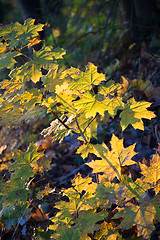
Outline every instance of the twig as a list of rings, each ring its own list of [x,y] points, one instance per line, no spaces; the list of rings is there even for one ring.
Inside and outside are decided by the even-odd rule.
[[[148,52],[145,52],[142,54],[147,56],[153,60],[158,63],[160,63],[160,60],[156,59],[156,57],[152,56],[153,55],[146,53]]]
[[[60,119],[56,113],[52,111],[52,114],[57,118],[55,119],[59,119],[58,120],[63,126],[69,130],[71,128],[69,127]]]
[[[138,62],[138,69],[137,82],[138,85],[138,82],[140,78],[140,75],[141,71],[140,73],[141,69],[141,59],[139,57]]]
[[[90,121],[84,129],[84,133],[87,128],[88,126],[89,128],[89,126],[92,122],[98,115],[100,113],[96,113],[95,117],[90,120]]]
[[[77,120],[77,117],[75,117],[75,120],[78,128],[80,132],[80,133],[83,137],[87,144],[87,140],[82,131]]]
[[[113,0],[112,3],[110,10],[107,17],[106,16],[106,21],[105,22],[103,35],[101,39],[100,44],[99,50],[97,54],[96,61],[97,62],[100,57],[101,53],[101,50],[103,46],[104,40],[106,34],[108,22],[112,12],[113,8],[114,5],[117,0]]]
[[[87,35],[92,34],[97,34],[99,32],[99,28],[98,31],[93,31],[87,32],[83,34],[76,39],[67,47],[66,46],[67,51],[69,49],[80,40],[83,38],[85,38]],[[103,28],[102,27],[102,29],[103,29]]]

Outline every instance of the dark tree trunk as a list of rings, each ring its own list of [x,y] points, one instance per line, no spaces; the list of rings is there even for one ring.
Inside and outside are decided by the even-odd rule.
[[[124,9],[126,17],[126,19],[128,22],[129,27],[132,38],[137,42],[141,42],[143,39],[147,40],[155,30],[156,28],[158,29],[160,28],[159,23],[160,25],[160,12],[158,9],[156,0],[122,0],[123,9]]]
[[[36,19],[37,22],[41,21],[41,16],[42,18],[41,12],[41,8],[40,1],[38,0],[18,0],[18,3],[21,9],[22,14],[23,18],[23,19],[32,18]]]

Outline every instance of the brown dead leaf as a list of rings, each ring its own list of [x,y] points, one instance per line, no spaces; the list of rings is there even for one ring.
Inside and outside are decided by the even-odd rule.
[[[128,88],[129,84],[128,80],[124,77],[122,75],[121,77],[121,82],[122,88],[118,90],[117,94],[119,95],[117,96],[123,96],[126,92]]]
[[[36,206],[35,205],[32,209],[30,219],[32,222],[43,222],[49,219],[48,218],[49,213],[45,214],[44,214],[43,210],[39,208]]]

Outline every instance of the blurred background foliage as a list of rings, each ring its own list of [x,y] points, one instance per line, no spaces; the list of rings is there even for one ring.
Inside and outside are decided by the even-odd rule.
[[[90,61],[98,65],[103,70],[113,61],[117,58],[121,60],[125,59],[127,55],[139,54],[149,48],[153,53],[158,54],[160,43],[160,0],[119,0],[50,0],[0,0],[0,22],[5,25],[6,24],[17,21],[21,22],[30,17],[35,18],[37,22],[46,23],[45,31],[41,34],[41,38],[46,40],[46,44],[56,47],[62,47],[67,50],[66,63],[69,66],[80,67],[86,65],[88,61]]]

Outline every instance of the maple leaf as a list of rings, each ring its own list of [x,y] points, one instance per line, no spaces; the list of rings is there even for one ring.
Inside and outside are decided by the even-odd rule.
[[[58,65],[56,64],[55,63],[49,71],[48,71],[47,75],[43,76],[41,79],[44,85],[47,90],[49,89],[50,92],[54,92],[55,91],[55,87],[59,86],[59,85],[63,84],[64,80],[68,75],[68,70],[60,69],[58,71]],[[67,87],[66,90],[68,87],[67,85]]]
[[[78,113],[80,114],[76,114],[76,118],[78,122],[78,126],[77,127],[77,123],[75,120],[72,124],[72,126],[75,130],[76,128],[77,133],[80,133],[81,135],[82,136],[77,139],[78,140],[79,140],[83,142],[86,140],[88,141],[86,142],[90,142],[90,139],[93,137],[97,138],[97,132],[98,120],[98,116],[94,118],[93,117],[87,118],[85,117],[85,113]]]
[[[123,193],[124,189],[118,184],[112,183],[106,179],[105,181],[99,184],[96,190],[95,195],[96,196],[91,199],[88,200],[91,201],[91,206],[94,206],[92,202],[95,201],[95,203],[96,207],[105,208],[109,208],[113,205],[111,204],[116,204],[119,206],[124,205],[124,200]],[[101,176],[100,174],[99,176]]]
[[[81,234],[79,230],[73,227],[71,229],[70,225],[69,227],[62,225],[59,224],[58,228],[56,229],[56,233],[52,234],[52,238],[54,239],[61,240],[59,239],[64,240],[81,240]]]
[[[73,104],[73,100],[75,100],[75,96],[71,95],[68,95],[68,94],[64,92],[65,93],[56,94],[56,99],[57,103],[60,103],[60,106],[56,107],[58,108],[56,109],[62,113],[66,113],[66,112],[70,113],[74,115],[76,114],[76,109],[75,109]]]
[[[35,45],[42,43],[44,40],[40,40],[39,37],[40,36],[35,36],[37,37],[33,37],[30,39],[29,40],[30,43],[28,44],[28,48],[30,48]]]
[[[15,91],[16,90],[20,90],[22,86],[23,82],[23,81],[19,79],[9,80],[5,79],[7,80],[3,80],[3,82],[1,82],[2,86],[0,87],[3,89],[5,89],[5,94],[11,93]]]
[[[41,91],[37,89],[31,89],[33,90],[25,91],[23,94],[19,95],[17,93],[17,96],[15,100],[15,102],[16,102],[20,101],[20,105],[24,107],[25,107],[26,111],[27,110],[35,106],[35,104],[39,104],[41,103],[42,95]]]
[[[106,211],[102,211],[97,213],[96,210],[90,210],[86,211],[80,211],[76,222],[75,223],[75,228],[77,228],[81,233],[81,239],[86,239],[88,233],[93,233],[96,229],[97,231],[99,227],[96,223],[101,220],[102,220],[107,217],[108,217],[108,212]]]
[[[94,239],[99,240],[105,240],[103,239],[112,240],[117,240],[120,236],[117,230],[113,228],[115,227],[113,225],[112,223],[108,223],[105,221],[104,220],[103,224],[100,225],[100,227],[99,231],[95,233]]]
[[[142,123],[142,118],[150,119],[156,117],[156,115],[152,112],[147,110],[148,107],[150,107],[151,103],[143,101],[139,102],[136,102],[134,98],[132,98],[128,100],[126,106],[125,104],[125,108],[120,114],[121,121],[120,123],[122,127],[122,131],[123,130],[130,124],[135,128],[137,129],[144,130],[143,121]]]
[[[83,92],[87,90],[91,90],[93,86],[94,85],[98,85],[100,82],[105,80],[105,75],[97,72],[97,68],[94,64],[89,62],[87,66],[86,65],[86,70],[85,72],[81,71],[78,69],[72,67],[69,72],[70,77],[71,75],[72,81],[69,83],[70,89],[75,90],[79,90],[77,91]]]
[[[154,229],[154,225],[153,222],[155,215],[156,211],[154,206],[151,202],[147,201],[142,202],[139,206],[128,202],[123,208],[118,208],[119,212],[115,214],[113,218],[111,219],[124,218],[120,225],[118,226],[120,227],[124,230],[129,229],[134,225],[137,225],[138,232],[138,236],[142,236],[146,239],[150,239],[151,233]]]
[[[56,218],[57,216],[59,220],[64,222],[68,224],[69,224],[70,220],[71,222],[75,215],[76,217],[77,212],[82,204],[84,202],[81,199],[81,195],[75,189],[71,187],[72,188],[67,189],[63,191],[63,196],[67,196],[69,198],[69,202],[61,201],[56,203],[56,208],[57,208],[62,211],[58,213],[57,212]],[[75,214],[74,215],[74,216],[71,215]]]
[[[44,106],[48,107],[47,108],[47,112],[48,114],[51,110],[52,111],[53,106],[57,105],[56,104],[55,98],[52,96],[48,97],[50,98],[44,98],[41,105]]]
[[[123,139],[118,139],[118,137],[117,137],[113,134],[110,142],[111,144],[111,150],[112,148],[111,152],[114,154],[114,158],[115,158],[119,159],[121,167],[122,166],[135,164],[136,163],[132,160],[131,160],[133,156],[137,154],[134,150],[136,144],[130,145],[129,147],[125,148],[123,146]]]
[[[27,148],[29,149],[25,152],[20,151],[16,152],[15,156],[13,157],[16,161],[11,165],[9,167],[10,170],[14,171],[11,176],[11,179],[15,179],[20,178],[24,180],[30,179],[29,178],[34,176],[34,168],[35,164],[38,160],[43,154],[44,153],[38,152],[37,153],[38,148],[33,144],[32,144]]]
[[[81,154],[81,156],[83,159],[87,158],[89,153],[94,153],[94,148],[92,144],[88,143],[86,144],[81,145],[79,148],[78,148],[76,153],[79,154]]]
[[[116,83],[112,80],[108,81],[105,85],[102,84],[101,83],[98,89],[98,93],[104,95],[115,95],[115,92],[122,87],[121,86],[119,83]]]
[[[156,212],[154,220],[158,221],[159,223],[160,221],[160,194],[158,194],[152,198],[151,201],[155,208]]]
[[[11,102],[9,102],[3,101],[0,110],[1,108],[0,115],[0,125],[8,126],[14,124],[15,126],[15,123],[19,121],[19,120],[22,116],[23,114],[23,110],[24,110],[19,104],[15,104]]]
[[[43,24],[40,24],[34,25],[35,19],[32,19],[30,18],[26,20],[23,25],[17,22],[13,24],[11,24],[5,27],[5,29],[1,29],[0,32],[0,36],[3,36],[4,40],[6,40],[7,41],[10,48],[13,49],[13,48],[28,44],[29,43],[29,39],[33,38],[39,35],[39,33],[38,32],[43,30]]]
[[[6,48],[6,44],[4,43],[0,43],[0,56],[4,51],[5,53]]]
[[[51,62],[48,61],[52,61],[51,63],[53,63],[53,59],[54,60],[61,59],[64,57],[62,56],[66,54],[66,51],[65,50],[61,48],[53,49],[53,48],[49,46],[46,46],[42,47],[39,51],[35,51],[34,49],[33,54],[33,60],[34,60],[39,63],[40,63],[44,66],[49,66],[47,65]]]
[[[26,201],[27,203],[28,194],[30,191],[26,189],[25,184],[25,182],[20,178],[16,178],[18,179],[11,179],[11,180],[4,183],[1,183],[1,191],[3,206],[9,206],[16,203],[20,201],[25,203]]]
[[[97,184],[93,182],[92,183],[92,178],[88,176],[84,178],[82,178],[80,173],[78,173],[72,181],[72,184],[75,189],[79,192],[81,193],[83,190],[87,192],[92,193],[92,194],[95,193],[97,186]]]
[[[95,117],[96,113],[98,113],[103,116],[106,109],[105,108],[105,104],[103,104],[103,95],[95,95],[92,93],[88,91],[86,91],[83,95],[81,99],[77,101],[74,102],[74,107],[82,111],[86,114],[86,118],[93,117]]]
[[[124,103],[123,103],[121,98],[120,97],[116,97],[112,98],[106,97],[104,101],[103,100],[102,104],[105,105],[105,110],[108,111],[109,115],[113,118],[117,113],[118,110],[120,110],[124,109]]]
[[[108,178],[113,179],[116,175],[120,180],[121,176],[121,167],[126,165],[130,165],[136,163],[131,159],[136,153],[135,151],[134,153],[135,144],[132,145],[126,148],[123,148],[123,139],[120,140],[113,134],[111,141],[111,146],[112,150],[110,152],[107,146],[103,143],[102,145],[99,144],[93,145],[94,150],[95,148],[95,153],[97,156],[102,158],[102,160],[96,160],[86,164],[92,168],[93,168],[93,173],[104,172],[107,177],[108,175]]]
[[[55,70],[56,71],[57,71],[56,67],[59,67],[53,63],[58,59],[61,59],[65,53],[66,52],[62,49],[54,50],[50,47],[48,46],[42,48],[38,51],[35,51],[33,48],[33,60],[30,61],[25,63],[21,68],[22,73],[24,74],[35,83],[39,81],[40,77],[42,77],[42,73],[41,68],[47,68],[48,70],[53,67]],[[56,75],[56,72],[55,73]],[[52,80],[53,82],[53,79]]]
[[[144,164],[140,163],[139,163],[141,168],[142,172],[141,172],[145,177],[144,181],[151,184],[156,184],[156,183],[160,178],[160,158],[159,154],[154,154],[152,159],[150,159],[150,165],[149,167]]]
[[[13,68],[16,62],[16,60],[14,58],[22,54],[18,53],[20,52],[9,52],[1,56],[0,61],[0,71],[1,69],[7,67],[5,68],[11,69]]]
[[[123,191],[122,195],[126,201],[127,201],[135,197],[137,198],[139,202],[144,198],[145,194],[149,187],[149,185],[145,183],[142,179],[136,179],[136,181],[133,181],[130,177],[124,176],[123,175],[120,185],[123,189]]]
[[[95,117],[96,113],[98,113],[103,116],[105,111],[109,111],[107,112],[113,117],[117,114],[117,110],[119,109],[123,109],[124,105],[124,104],[121,100],[121,98],[117,97],[112,98],[106,97],[104,100],[104,96],[100,94],[98,95],[96,95],[88,91],[86,91],[83,95],[80,100],[74,102],[74,106],[82,112],[82,111],[86,114],[86,118],[93,117]]]
[[[160,189],[160,180],[158,180],[155,185],[154,188],[155,194],[159,193]]]

